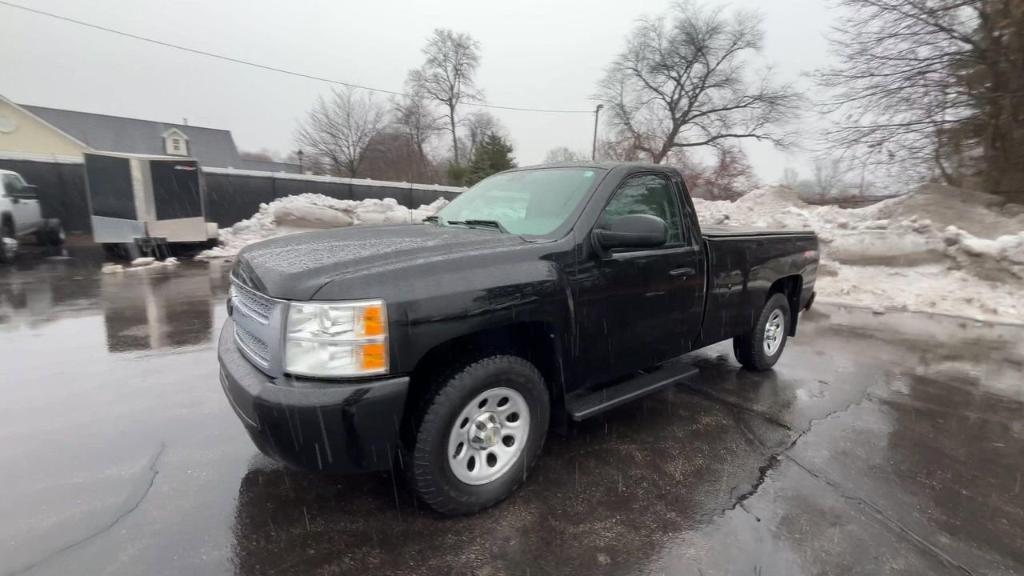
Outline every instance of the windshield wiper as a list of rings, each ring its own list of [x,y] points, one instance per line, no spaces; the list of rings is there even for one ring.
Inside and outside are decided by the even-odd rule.
[[[423,219],[424,222],[436,223],[440,223],[440,217],[436,215],[431,215]]]
[[[467,219],[465,220],[446,220],[446,224],[463,225],[471,227],[475,226],[486,227],[496,229],[503,233],[508,233],[508,231],[499,221],[484,219]]]

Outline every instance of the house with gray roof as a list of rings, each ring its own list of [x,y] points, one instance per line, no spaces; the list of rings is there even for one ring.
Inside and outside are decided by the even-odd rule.
[[[171,123],[14,103],[0,96],[0,154],[36,156],[42,159],[62,157],[69,161],[87,151],[100,151],[138,154],[195,157],[203,167],[231,168],[277,172],[299,173],[298,165],[241,158],[230,131],[190,125],[186,123]]]

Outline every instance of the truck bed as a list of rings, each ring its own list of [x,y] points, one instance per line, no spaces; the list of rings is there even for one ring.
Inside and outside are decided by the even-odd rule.
[[[707,258],[708,276],[702,344],[707,345],[745,332],[756,322],[773,282],[778,278],[797,277],[800,283],[799,300],[791,303],[791,307],[795,312],[810,299],[816,277],[818,241],[812,230],[774,230],[759,228],[724,226],[702,227]]]
[[[705,237],[714,238],[746,237],[757,236],[799,236],[814,235],[814,231],[809,229],[772,229],[726,225],[719,225],[717,226],[702,226],[702,232]]]

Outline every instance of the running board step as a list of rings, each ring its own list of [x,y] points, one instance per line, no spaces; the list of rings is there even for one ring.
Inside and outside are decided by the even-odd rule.
[[[698,374],[699,370],[690,364],[679,361],[672,361],[649,373],[643,374],[618,384],[590,392],[574,393],[567,398],[568,412],[574,421],[584,420],[631,401],[681,382]]]

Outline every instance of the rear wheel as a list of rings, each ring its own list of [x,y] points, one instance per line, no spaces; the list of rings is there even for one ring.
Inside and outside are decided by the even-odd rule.
[[[778,360],[786,345],[790,313],[789,302],[784,294],[776,293],[766,302],[755,326],[748,333],[734,338],[734,354],[742,366],[750,370],[760,371],[769,370]]]
[[[548,392],[541,374],[530,362],[516,356],[496,355],[470,364],[445,381],[426,407],[416,433],[411,472],[411,483],[418,496],[435,511],[451,515],[472,513],[495,504],[507,497],[520,485],[541,449],[546,436],[550,410]]]
[[[9,218],[5,218],[0,225],[0,263],[6,263],[11,262],[15,259],[18,243],[15,237],[15,232],[13,223]]]

